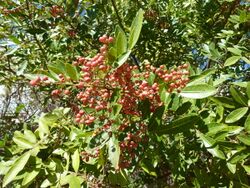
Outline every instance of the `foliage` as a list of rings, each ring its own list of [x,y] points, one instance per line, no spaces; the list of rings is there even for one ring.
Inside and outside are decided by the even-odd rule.
[[[0,61],[0,83],[7,88],[25,86],[29,85],[47,112],[29,117],[29,121],[20,123],[23,127],[13,133],[13,141],[9,141],[7,130],[0,142],[1,152],[0,173],[3,177],[3,186],[28,187],[116,187],[154,186],[197,187],[248,187],[250,171],[250,112],[249,51],[249,3],[241,1],[186,1],[182,0],[158,1],[80,1],[20,1],[2,1],[1,17],[0,48],[2,57]],[[15,119],[23,109],[31,104],[18,104]],[[11,122],[3,121],[3,131]],[[53,110],[47,107],[52,103],[56,106]]]

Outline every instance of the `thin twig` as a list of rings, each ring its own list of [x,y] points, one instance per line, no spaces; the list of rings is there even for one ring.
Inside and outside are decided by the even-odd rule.
[[[122,20],[119,14],[116,4],[114,0],[111,0],[112,5],[115,11],[118,21],[119,26],[121,27],[124,32],[125,30],[125,28],[122,23]]]

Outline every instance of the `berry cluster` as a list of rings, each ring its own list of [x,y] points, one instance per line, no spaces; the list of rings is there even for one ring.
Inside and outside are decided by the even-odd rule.
[[[85,151],[82,151],[81,154],[82,160],[86,161],[87,163],[90,159],[91,158],[97,158],[99,156],[100,150],[99,149],[95,150],[93,153],[89,153]]]
[[[9,9],[5,8],[1,9],[1,12],[5,15],[13,14],[17,14],[21,12],[23,8],[19,7],[11,9]]]
[[[62,7],[55,5],[53,5],[50,9],[50,14],[54,17],[58,17],[62,15],[63,15],[64,11]]]
[[[119,130],[121,130],[124,132],[125,136],[121,142],[120,141],[119,145],[121,149],[121,154],[119,163],[119,167],[120,169],[125,168],[130,168],[132,163],[139,159],[139,155],[143,154],[145,142],[147,141],[146,132],[147,128],[145,123],[142,122],[133,124],[131,125],[129,121],[124,122],[119,128]]]
[[[112,46],[114,39],[105,35],[98,39],[103,44],[96,55],[91,58],[87,57],[78,57],[72,64],[80,73],[80,77],[78,81],[74,81],[65,75],[59,74],[59,81],[52,83],[58,87],[50,93],[54,98],[62,96],[73,100],[71,104],[74,114],[76,123],[86,126],[87,129],[93,129],[94,136],[103,132],[108,132],[110,137],[114,133],[120,142],[121,153],[120,168],[128,168],[133,161],[137,160],[143,150],[144,146],[142,142],[146,141],[146,134],[147,126],[141,118],[142,113],[139,109],[140,103],[145,100],[149,100],[151,113],[158,107],[163,105],[160,96],[161,88],[164,86],[169,93],[176,91],[177,92],[184,88],[189,80],[188,77],[189,73],[187,64],[181,65],[170,71],[163,65],[157,68],[149,64],[145,64],[143,73],[139,71],[137,66],[132,66],[127,62],[116,69],[109,61],[109,47]],[[39,78],[29,81],[32,86],[52,84],[47,77]],[[119,120],[110,117],[114,110],[112,106],[114,102],[122,106],[119,112]],[[83,155],[84,160],[88,161],[90,157],[96,157],[99,155],[87,154],[86,151]],[[114,95],[118,95],[116,101],[113,101]],[[119,91],[118,94],[114,91]],[[151,78],[153,74],[153,79]]]

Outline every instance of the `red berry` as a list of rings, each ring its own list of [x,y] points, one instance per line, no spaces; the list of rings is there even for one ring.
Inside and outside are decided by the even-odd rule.
[[[36,80],[32,80],[29,82],[31,86],[36,86],[37,84]]]
[[[69,95],[70,93],[70,91],[68,89],[64,91],[65,96],[66,95]]]

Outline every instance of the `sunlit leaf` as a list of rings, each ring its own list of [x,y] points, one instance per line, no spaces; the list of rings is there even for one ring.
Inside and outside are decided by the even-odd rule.
[[[226,117],[225,122],[228,123],[233,123],[239,120],[247,113],[248,109],[248,107],[241,107],[243,108],[239,108],[233,111]]]
[[[233,56],[229,58],[225,61],[224,67],[225,66],[230,66],[235,64],[241,57],[242,56]]]
[[[181,92],[180,95],[187,98],[200,99],[208,97],[213,95],[216,94],[217,90],[213,86],[206,84],[195,84],[197,85],[193,85],[185,87]]]
[[[75,172],[77,173],[79,168],[80,162],[80,158],[79,151],[77,150],[75,150],[74,154],[70,157],[72,157],[72,166]]]
[[[210,137],[206,136],[200,132],[197,132],[198,138],[199,136],[202,141],[204,145],[208,151],[209,152],[214,156],[222,159],[225,159],[225,157],[224,153],[220,150],[219,151],[218,144],[217,146],[215,140],[214,140]]]
[[[13,181],[20,171],[23,170],[23,169],[28,161],[30,157],[30,152],[27,152],[25,153],[17,159],[10,169],[9,170],[4,177],[3,182],[3,187],[4,187],[12,181]]]
[[[135,45],[137,42],[139,38],[142,26],[143,20],[143,15],[144,13],[142,9],[140,9],[137,13],[136,17],[134,19],[130,28],[131,32],[130,30],[129,41],[129,49],[132,49]]]
[[[112,166],[116,169],[118,169],[119,165],[120,154],[120,150],[119,143],[116,137],[114,136],[112,136],[109,141],[108,146],[108,153],[109,159],[112,164]]]

